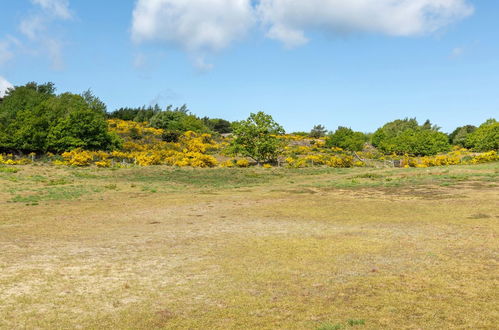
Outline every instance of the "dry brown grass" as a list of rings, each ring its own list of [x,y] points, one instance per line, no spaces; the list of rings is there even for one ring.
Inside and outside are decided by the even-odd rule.
[[[256,170],[179,172],[175,181],[163,167],[113,171],[46,167],[23,167],[19,173],[0,175],[0,308],[0,328],[99,328],[276,329],[327,329],[356,327],[370,329],[446,329],[453,328],[494,329],[499,322],[498,263],[498,164],[483,166],[453,167],[428,170],[388,170],[360,169],[329,171]]]

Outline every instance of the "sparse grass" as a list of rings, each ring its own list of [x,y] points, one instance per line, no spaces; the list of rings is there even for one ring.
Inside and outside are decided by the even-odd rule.
[[[0,166],[0,173],[17,173],[19,170],[20,169],[9,167]]]
[[[220,169],[196,170],[159,167],[112,170],[91,168],[80,169],[45,166],[23,166],[19,172],[0,172],[0,328],[177,329],[438,329],[464,328],[494,329],[499,317],[497,284],[498,222],[498,168],[496,164],[425,169],[379,169],[365,168],[343,169]]]

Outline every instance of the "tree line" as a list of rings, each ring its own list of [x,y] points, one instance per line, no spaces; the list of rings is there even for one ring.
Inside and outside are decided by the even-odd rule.
[[[275,156],[280,144],[276,136],[285,134],[285,130],[268,115],[262,112],[251,114],[247,120],[233,122],[220,118],[199,117],[189,111],[186,105],[178,107],[169,106],[163,109],[157,105],[147,107],[121,108],[109,113],[105,104],[90,91],[79,94],[65,93],[57,94],[53,83],[39,84],[33,82],[20,86],[9,89],[4,98],[0,100],[0,152],[41,153],[51,152],[59,153],[77,148],[92,150],[108,150],[119,149],[121,145],[120,138],[108,130],[106,119],[117,119],[140,122],[147,122],[149,126],[164,130],[162,138],[168,142],[175,142],[186,130],[200,133],[233,134],[231,147],[235,153],[254,158],[258,161],[264,161]],[[456,128],[451,134],[446,134],[428,120],[421,125],[414,117],[389,122],[372,133],[357,132],[347,127],[339,127],[331,133],[322,125],[316,125],[308,132],[297,132],[293,134],[311,138],[326,138],[326,147],[335,147],[350,151],[361,151],[369,143],[385,154],[407,154],[417,156],[433,155],[449,151],[453,145],[480,151],[499,150],[499,123],[494,119],[488,120],[478,127],[468,125]]]

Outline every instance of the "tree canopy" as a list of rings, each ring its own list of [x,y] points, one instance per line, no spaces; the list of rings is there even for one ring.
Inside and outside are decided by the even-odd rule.
[[[119,145],[119,139],[109,133],[105,116],[105,105],[89,91],[79,95],[68,93],[56,95],[54,85],[50,83],[39,85],[35,83],[29,83],[24,86],[16,87],[8,92],[0,106],[0,150],[9,151],[34,152],[60,152],[77,148],[83,148],[93,150],[100,149],[104,150],[111,149]]]
[[[466,146],[475,150],[480,151],[499,150],[499,123],[494,119],[489,119],[484,123],[477,129],[466,137]]]
[[[248,119],[233,124],[233,131],[234,137],[231,144],[231,149],[234,153],[251,158],[259,164],[263,162],[275,162],[282,151],[283,143],[277,136],[285,133],[283,127],[273,120],[272,116],[259,111],[258,113],[251,113]]]
[[[468,135],[476,131],[477,127],[472,125],[468,125],[460,127],[459,127],[454,130],[449,136],[449,140],[451,144],[456,146],[465,147],[467,146],[466,142]]]
[[[202,132],[208,132],[209,129],[200,118],[190,113],[186,105],[175,108],[172,106],[168,106],[165,111],[157,112],[150,120],[150,125],[155,128],[162,129],[169,131],[176,131],[183,132],[187,131]]]
[[[435,155],[440,152],[444,152],[449,151],[450,147],[447,135],[439,131],[439,127],[432,125],[429,120],[420,126],[415,118],[411,119],[406,119],[393,121],[386,124],[375,132],[372,137],[372,144],[384,153],[407,154],[419,156]]]
[[[310,137],[315,138],[320,138],[326,136],[327,132],[327,130],[325,126],[321,125],[315,125],[310,132]]]
[[[328,136],[326,140],[326,147],[336,147],[351,151],[362,151],[366,142],[368,141],[368,137],[363,133],[354,131],[350,128],[340,126],[335,132]]]

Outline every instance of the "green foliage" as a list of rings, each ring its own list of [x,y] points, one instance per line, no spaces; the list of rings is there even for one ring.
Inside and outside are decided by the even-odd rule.
[[[449,151],[450,147],[447,135],[439,131],[438,127],[434,126],[428,121],[420,127],[416,119],[405,119],[403,120],[396,120],[386,124],[375,132],[372,137],[372,144],[383,152],[387,154],[395,153],[400,155],[405,154],[420,156],[434,155],[440,152],[444,152]]]
[[[41,85],[30,83],[24,86],[17,87],[11,90],[0,105],[0,150],[9,151],[34,152],[42,153],[47,151],[60,152],[80,147],[88,149],[110,149],[119,145],[119,139],[108,132],[105,116],[105,105],[89,91],[80,96],[68,93],[55,96],[55,90],[52,83]]]
[[[186,106],[184,104],[182,107],[176,108],[174,110],[172,106],[168,106],[166,110],[158,113],[153,116],[150,121],[151,127],[172,131],[177,131],[184,132],[188,131],[201,132],[208,132],[209,130],[201,119],[194,115],[190,114]]]
[[[499,123],[494,119],[489,119],[484,123],[477,129],[472,133],[467,136],[466,141],[466,146],[471,148],[477,151],[482,151],[499,150]]]
[[[292,132],[291,135],[299,136],[304,137],[308,137],[311,135],[309,134],[311,133],[302,131],[298,131],[296,132]]]
[[[322,125],[315,125],[312,129],[310,133],[310,137],[315,138],[319,138],[324,137],[327,133],[327,129]]]
[[[203,122],[211,131],[216,132],[220,134],[227,134],[232,132],[232,126],[231,122],[223,119],[217,118],[213,119],[213,118],[203,117],[205,118],[202,118]]]
[[[332,147],[336,147],[351,151],[362,151],[365,144],[368,140],[367,136],[361,132],[356,132],[349,128],[345,127],[339,127],[333,134],[329,135],[326,141],[326,146],[330,148]]]
[[[119,139],[108,132],[107,123],[105,119],[105,111],[94,96],[97,106],[95,107],[81,96],[67,93],[52,99],[46,104],[47,110],[58,114],[49,129],[46,141],[47,149],[56,152],[61,152],[78,148],[89,150],[102,150],[114,148],[119,145]]]
[[[166,142],[173,142],[175,143],[179,141],[181,136],[182,136],[182,132],[174,130],[165,130],[161,136],[162,140]]]
[[[285,133],[284,129],[277,123],[273,120],[272,116],[268,115],[263,112],[259,112],[255,114],[251,113],[248,119],[233,124],[233,130],[234,138],[230,147],[231,151],[246,157],[250,157],[258,163],[276,161],[278,157],[282,152],[283,148],[283,141],[276,137]]]
[[[108,119],[119,119],[128,121],[143,122],[148,122],[157,114],[161,112],[159,105],[155,105],[155,106],[132,108],[127,107],[116,110],[108,114]]]
[[[452,145],[463,147],[466,147],[466,141],[468,137],[468,135],[476,131],[477,127],[472,125],[468,125],[460,127],[459,127],[452,132],[449,136],[449,140]]]

